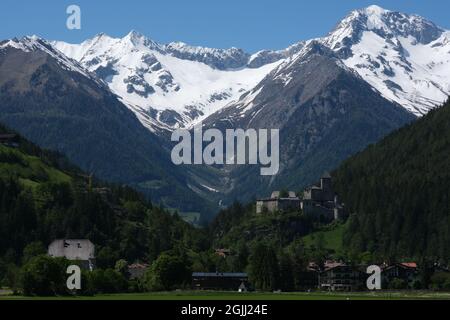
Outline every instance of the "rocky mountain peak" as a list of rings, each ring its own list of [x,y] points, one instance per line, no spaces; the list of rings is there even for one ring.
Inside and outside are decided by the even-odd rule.
[[[377,5],[371,5],[361,10],[363,11],[368,15],[375,15],[380,16],[386,13],[391,12],[390,10],[387,10]]]
[[[145,47],[153,50],[162,51],[162,46],[158,43],[152,40],[141,33],[137,31],[133,30],[131,30],[126,36],[122,38],[121,42],[126,43],[128,43],[138,48],[141,47]]]
[[[350,68],[358,72],[360,76],[390,100],[398,103],[414,114],[420,116],[445,101],[450,91],[449,81],[444,71],[450,60],[446,39],[448,32],[425,18],[412,14],[408,14],[387,10],[377,6],[371,6],[366,8],[353,11],[339,23],[335,29],[326,37],[321,40],[323,44],[334,50],[340,59]]]
[[[337,49],[350,46],[358,42],[361,37],[363,32],[373,32],[384,38],[389,39],[396,37],[402,37],[406,38],[411,37],[418,43],[427,44],[439,38],[445,30],[424,18],[417,15],[413,15],[387,10],[375,5],[366,8],[355,10],[345,17],[330,34],[326,38],[326,44],[333,49]]]
[[[214,68],[221,70],[240,68],[246,65],[250,56],[249,54],[238,48],[233,47],[228,49],[220,49],[189,45],[183,42],[173,42],[165,45],[165,51],[173,56],[181,59],[195,61],[204,63]]]
[[[20,39],[16,38],[11,39],[0,42],[0,51],[5,50],[12,49],[19,50],[26,53],[42,52],[52,57],[62,68],[79,73],[99,83],[98,79],[87,71],[76,61],[68,57],[57,49],[48,41],[38,36],[34,35],[32,36],[25,36]]]

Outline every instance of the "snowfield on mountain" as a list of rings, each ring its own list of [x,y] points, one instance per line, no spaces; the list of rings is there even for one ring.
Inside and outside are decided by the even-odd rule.
[[[385,98],[398,103],[417,116],[421,116],[425,114],[431,109],[445,102],[450,93],[450,32],[421,17],[386,10],[376,6],[371,6],[365,9],[354,11],[344,19],[332,33],[324,39],[323,43],[340,54],[345,64],[359,73],[361,77],[381,93]]]
[[[191,46],[181,42],[160,44],[133,30],[123,38],[114,38],[101,34],[80,44],[71,44],[56,41],[52,44],[67,56],[76,60],[88,70],[95,73],[108,84],[110,88],[137,116],[144,125],[152,131],[171,130],[181,127],[191,127],[245,95],[245,105],[252,106],[250,98],[255,97],[255,87],[278,66],[300,52],[309,41],[302,41],[282,50],[263,50],[253,54],[247,53],[240,49],[217,49]],[[420,116],[445,101],[450,92],[450,32],[419,16],[390,11],[376,6],[372,6],[353,11],[338,24],[326,37],[315,39],[336,52],[344,64],[355,71],[385,98],[399,104],[415,115]]]
[[[121,38],[100,34],[80,44],[44,40],[34,36],[0,42],[0,58],[8,62],[1,65],[0,84],[4,122],[39,144],[65,152],[76,164],[101,176],[134,186],[156,199],[168,199],[175,185],[177,195],[183,198],[188,189],[204,201],[218,206],[227,205],[236,199],[243,201],[269,194],[271,190],[286,188],[297,189],[311,184],[325,171],[331,171],[345,159],[384,137],[391,132],[417,119],[445,101],[450,94],[450,32],[419,16],[391,11],[375,6],[350,12],[327,36],[298,42],[282,50],[262,50],[252,54],[237,48],[219,49],[194,46],[181,42],[162,44],[134,31]],[[205,166],[173,167],[170,158],[170,133],[177,128],[190,128],[201,121],[206,128],[229,129],[280,129],[280,170],[277,176],[263,178],[253,166]],[[115,103],[111,106],[114,126],[106,125],[99,115],[106,115],[107,104],[95,104],[97,91]],[[72,109],[65,103],[55,104],[54,95],[58,88],[62,101],[71,101],[82,94],[89,102],[90,109],[80,102]],[[134,128],[120,129],[121,144],[109,140],[110,131],[115,131],[124,124]],[[38,70],[33,69],[33,59],[26,60],[27,56],[49,59]],[[197,210],[193,195],[182,209],[190,212]],[[81,130],[80,118],[89,124],[91,132]],[[32,97],[20,93],[24,88],[33,92],[43,93]],[[76,131],[66,124],[67,116],[77,123]],[[48,128],[56,128],[54,137],[49,138]],[[58,113],[56,108],[66,108],[67,114]],[[116,156],[108,157],[103,153],[115,151]],[[165,177],[165,167],[174,175]],[[41,113],[32,115],[33,108],[40,109]],[[30,118],[37,116],[35,120],[30,127]],[[135,134],[143,138],[138,143]],[[37,51],[28,55],[20,52]]]
[[[227,50],[200,48],[195,48],[180,44],[159,45],[136,32],[132,32],[123,38],[115,39],[103,34],[98,36],[79,45],[72,45],[60,42],[54,42],[55,47],[82,64],[89,70],[95,73],[107,83],[112,91],[119,96],[126,105],[133,110],[144,125],[150,129],[171,129],[179,127],[189,127],[205,118],[221,108],[258,84],[280,62],[273,62],[257,68],[240,68],[223,70],[216,68],[214,64],[209,65],[205,63],[178,57],[187,57],[179,53],[186,49],[188,54],[196,54],[202,56],[211,54],[211,58],[215,58],[219,62],[229,57]]]

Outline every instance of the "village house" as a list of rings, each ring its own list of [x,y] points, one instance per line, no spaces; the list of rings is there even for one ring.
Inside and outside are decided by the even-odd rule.
[[[218,273],[220,272],[212,273],[198,273],[194,272],[192,275],[192,288],[199,290],[225,290],[238,291],[242,292],[247,291],[249,287],[249,282],[247,273]]]
[[[63,257],[69,260],[79,262],[81,267],[93,271],[95,264],[95,247],[93,243],[89,240],[85,239],[75,240],[63,239],[55,240],[49,245],[48,250],[48,255],[52,257]]]
[[[353,266],[340,262],[329,261],[325,263],[323,270],[320,272],[319,279],[320,289],[330,291],[355,291],[359,290],[364,289],[365,283],[367,276],[363,269],[357,266]]]
[[[274,212],[281,211],[296,210],[300,210],[301,204],[301,200],[296,196],[295,192],[289,191],[287,197],[283,197],[280,191],[274,191],[269,199],[261,199],[257,201],[256,206],[256,213],[259,214],[266,212],[272,213]]]
[[[389,287],[389,284],[395,279],[399,279],[404,281],[407,287],[411,287],[413,282],[417,278],[418,270],[417,263],[413,262],[407,262],[403,263],[397,263],[389,265],[385,265],[381,266],[382,272],[382,286],[385,288]]]
[[[367,266],[352,266],[342,262],[330,261],[326,261],[322,269],[320,269],[319,281],[320,285],[320,289],[331,291],[348,291],[367,290],[366,282],[368,277],[367,270]],[[418,270],[417,264],[414,262],[407,262],[405,263],[396,263],[388,265],[386,264],[380,266],[382,271],[381,275],[382,285],[382,289],[388,289],[390,282],[396,279],[403,280],[405,284],[405,289],[412,286],[413,281],[417,278]],[[310,268],[316,270],[320,268],[316,265]]]
[[[231,255],[232,253],[230,249],[216,249],[215,252],[215,254],[223,258],[225,258]]]
[[[129,267],[126,269],[128,269],[129,279],[132,280],[138,279],[142,278],[150,266],[149,264],[141,263],[135,263],[127,266]]]

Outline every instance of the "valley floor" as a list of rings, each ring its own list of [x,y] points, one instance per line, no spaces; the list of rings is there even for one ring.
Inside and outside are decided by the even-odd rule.
[[[0,304],[2,300],[173,300],[177,300],[181,301],[186,300],[243,300],[241,301],[250,300],[351,300],[450,300],[450,292],[414,291],[416,292],[364,292],[342,293],[314,292],[308,293],[304,292],[298,293],[239,293],[235,292],[191,291],[182,291],[180,292],[170,292],[130,294],[97,295],[93,297],[30,297],[6,295],[0,295]]]

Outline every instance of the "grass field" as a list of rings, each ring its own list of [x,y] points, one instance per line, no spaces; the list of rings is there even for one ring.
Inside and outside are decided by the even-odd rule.
[[[342,241],[346,226],[345,224],[337,224],[339,225],[328,226],[328,230],[324,230],[318,231],[304,237],[303,240],[306,248],[311,248],[316,245],[317,238],[322,235],[324,244],[324,249],[330,250],[334,252],[342,252]]]
[[[65,173],[54,168],[46,164],[40,159],[38,157],[27,155],[16,149],[10,148],[0,145],[0,158],[7,156],[14,156],[16,160],[10,163],[7,161],[0,161],[0,177],[17,176],[24,185],[32,188],[33,189],[39,186],[40,182],[67,183],[71,183],[71,177]]]
[[[255,301],[260,300],[317,300],[450,300],[450,293],[424,292],[376,292],[334,293],[319,292],[305,293],[245,293],[223,292],[206,292],[184,291],[182,292],[170,292],[152,293],[130,294],[99,295],[92,297],[29,297],[6,295],[0,296],[0,301],[3,300],[177,300],[181,301],[186,300],[215,300],[219,301],[228,300],[251,300]]]

